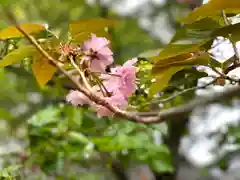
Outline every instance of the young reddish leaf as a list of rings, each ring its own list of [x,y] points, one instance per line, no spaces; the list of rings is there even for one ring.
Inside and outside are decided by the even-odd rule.
[[[42,87],[52,78],[52,77],[56,71],[56,67],[49,62],[50,61],[41,55],[39,54],[35,56],[33,60],[32,69],[34,75],[37,81],[41,88]]]
[[[0,59],[0,68],[2,68],[6,66],[14,64],[21,61],[22,60],[26,57],[33,56],[37,51],[35,47],[30,45],[28,46],[22,46],[15,50],[14,50],[6,55],[1,61]]]
[[[188,66],[172,66],[174,67],[170,67],[166,69],[162,69],[161,72],[158,73],[155,77],[156,81],[150,86],[149,94],[151,95],[155,95],[157,93],[161,91],[168,86],[169,81],[170,81],[172,76],[179,71],[180,71]]]
[[[152,71],[153,77],[157,80],[150,87],[150,94],[153,95],[162,90],[169,85],[168,84],[168,83],[173,75],[179,71],[180,71],[185,68],[190,68],[195,65],[208,65],[211,59],[207,53],[197,55],[197,54],[190,53],[186,53],[181,55],[180,55],[166,59],[163,59],[154,64]]]
[[[91,33],[93,33],[97,35],[97,36],[106,37],[108,38],[109,34],[108,36],[107,28],[111,28],[115,26],[117,22],[116,20],[112,20],[100,18],[96,18],[98,19],[85,20],[75,21],[69,25],[69,31],[72,37],[73,41],[73,42],[77,42],[80,43],[90,38]]]
[[[206,17],[209,17],[221,14],[221,11],[224,10],[227,12],[232,13],[239,13],[240,11],[240,1],[238,0],[210,0],[208,3],[204,4],[198,8],[197,8],[193,11],[186,17],[180,20],[181,21],[186,24],[190,24],[198,20],[202,19]]]
[[[160,72],[161,74],[161,70],[164,69],[175,66],[184,66],[189,65],[187,66],[202,65],[208,65],[211,59],[207,53],[200,54],[188,53],[183,53],[185,54],[178,55],[170,58],[164,59],[162,59],[158,61],[154,64],[152,72],[156,75]],[[157,58],[156,56],[155,58]]]
[[[198,45],[188,44],[170,44],[170,45],[161,51],[158,56],[152,57],[151,59],[155,62],[156,62],[173,57],[187,53],[197,52],[200,48],[200,45],[196,44]]]
[[[157,56],[151,57],[151,60],[154,60],[152,61],[156,63],[154,64],[160,67],[171,65],[173,63],[180,62],[184,60],[192,57],[193,55],[193,53],[182,53],[182,54],[174,56],[166,56],[166,59],[165,56],[161,56],[161,54]]]
[[[222,27],[218,22],[209,18],[205,18],[203,19],[198,21],[192,24],[185,25],[184,27],[177,31],[166,48],[161,51],[158,56],[152,57],[153,62],[158,62],[167,59],[173,58],[173,59],[177,56],[185,56],[186,54],[198,52],[201,49],[205,49],[204,46],[205,45],[215,37],[211,36],[215,29]],[[177,57],[178,60],[182,58],[183,59],[187,59],[183,57]]]
[[[104,37],[108,39],[110,39],[111,38],[108,32],[104,30],[98,30],[100,31],[90,32],[83,32],[78,34],[73,37],[72,42],[75,43],[82,43],[86,40],[90,38],[91,38],[91,33],[93,33],[97,35],[99,37]]]
[[[9,27],[0,31],[0,39],[7,39],[12,38],[21,37],[24,35],[14,26],[9,26]],[[19,26],[28,34],[37,33],[41,31],[45,30],[45,27],[41,25],[37,24],[23,24]]]

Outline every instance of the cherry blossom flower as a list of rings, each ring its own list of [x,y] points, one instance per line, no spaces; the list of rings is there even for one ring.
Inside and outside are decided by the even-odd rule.
[[[70,91],[66,98],[67,102],[69,102],[75,106],[80,105],[88,104],[89,105],[94,109],[96,110],[97,114],[99,117],[108,116],[112,116],[115,114],[113,113],[105,107],[94,103],[95,102],[92,102],[82,93],[76,90],[71,90],[73,91]],[[101,96],[100,97],[104,99],[110,104],[117,107],[118,108],[124,110],[127,106],[128,102],[127,101],[121,93],[116,93],[116,94],[109,97],[103,97],[101,93],[100,95],[97,91],[96,93]]]
[[[110,104],[122,110],[126,109],[126,108],[128,104],[128,102],[126,98],[120,93],[116,93],[116,94],[110,97],[105,97],[105,100]],[[96,110],[98,117],[109,116],[107,117],[111,117],[115,114],[109,110],[105,107],[100,105],[95,105],[94,107]]]
[[[99,72],[104,72],[107,66],[113,63],[113,53],[110,49],[109,46],[109,42],[106,38],[102,37],[98,37],[94,34],[93,33],[90,40],[85,41],[82,47],[83,51],[87,54],[85,58],[86,60],[90,60],[90,68],[92,71]]]
[[[126,62],[121,66],[118,66],[110,70],[113,75],[107,74],[102,74],[101,77],[103,81],[103,84],[109,93],[107,96],[100,91],[100,87],[97,85],[93,86],[91,92],[103,99],[111,105],[116,107],[122,110],[126,110],[128,103],[128,99],[136,89],[136,74],[137,68],[133,65],[137,62],[137,58],[135,58]],[[85,54],[83,57],[85,62],[89,60],[90,70],[96,72],[104,72],[107,66],[113,63],[113,54],[109,47],[109,42],[106,38],[100,37],[95,36],[97,35],[92,34],[91,39],[85,41],[83,45],[80,50]],[[66,98],[66,100],[74,105],[82,105],[86,104],[90,105],[94,109],[95,109],[99,117],[106,116],[112,116],[115,114],[107,108],[101,105],[97,104],[92,101],[82,93],[75,90],[69,92]],[[61,49],[65,52],[68,52],[68,47]]]
[[[111,69],[111,73],[116,75],[107,75],[109,76],[103,75],[102,78],[105,79],[104,84],[108,91],[113,93],[114,94],[119,93],[119,92],[123,94],[125,98],[127,98],[132,95],[132,94],[136,89],[136,83],[135,85],[136,77],[136,73],[137,69],[132,65],[137,62],[137,58],[135,58],[133,59],[128,61],[123,64],[123,66],[118,66],[114,68]]]
[[[82,93],[76,90],[71,90],[67,96],[66,97],[66,101],[71,103],[71,104],[75,106],[79,105],[90,104],[90,101],[88,97],[87,97]]]
[[[94,103],[86,96],[81,92],[77,90],[70,90],[70,91],[66,97],[66,101],[74,105],[74,106],[81,105],[81,106],[84,105],[88,104],[89,105],[93,105]],[[93,91],[91,92],[98,96],[102,97],[102,95],[100,91],[100,88],[97,86],[93,86],[91,90]],[[76,78],[78,77],[73,77]]]

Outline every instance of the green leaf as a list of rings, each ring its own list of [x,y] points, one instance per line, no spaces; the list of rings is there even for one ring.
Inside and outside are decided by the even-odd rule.
[[[47,108],[42,110],[38,112],[34,115],[28,120],[28,123],[34,126],[40,127],[46,125],[53,123],[57,121],[58,121],[58,120],[57,116],[60,111],[60,109],[50,106],[51,107],[47,107]]]
[[[184,25],[181,29],[185,29],[185,28],[194,30],[198,31],[202,31],[206,32],[207,31],[211,31],[219,28],[224,26],[226,24],[222,24],[219,22],[219,18],[212,18],[206,17],[204,18],[199,20],[193,23]]]
[[[6,66],[14,64],[22,60],[26,57],[33,56],[37,51],[35,47],[30,45],[28,46],[22,46],[15,50],[14,50],[6,55],[1,61],[0,59],[0,68],[2,68]]]
[[[61,40],[57,38],[59,37],[54,36],[49,37],[47,40],[46,38],[43,42],[42,41],[40,45],[46,50],[53,51],[59,51],[60,43],[61,45]]]
[[[179,71],[180,71],[186,67],[184,66],[175,66],[173,67],[172,67],[165,69],[158,73],[159,74],[155,77],[156,79],[156,80],[150,87],[149,94],[151,95],[155,95],[156,93],[161,91],[168,86],[168,83],[173,75]]]
[[[236,60],[234,56],[230,58],[222,63],[218,62],[222,65],[220,67],[224,70],[226,70],[229,66],[233,64],[235,60]]]
[[[168,83],[173,75],[179,71],[180,71],[185,68],[190,68],[195,65],[207,65],[209,64],[211,60],[210,56],[206,53],[198,54],[200,55],[195,55],[191,53],[192,54],[184,54],[173,57],[166,59],[161,59],[157,61],[158,62],[154,64],[152,71],[153,75],[156,80],[150,87],[150,95],[153,95],[162,90],[168,86]],[[159,57],[155,57],[156,60]]]
[[[164,160],[169,157],[170,153],[168,147],[162,144],[157,145],[153,143],[147,143],[142,149],[138,149],[135,154],[138,157],[136,158],[144,161],[146,161],[150,159],[155,158],[160,161],[164,159]],[[157,154],[157,158],[156,156]]]
[[[12,178],[17,176],[21,173],[19,171],[21,167],[21,165],[12,165],[8,167],[1,170],[0,173],[0,178]]]
[[[23,37],[24,35],[14,26],[9,26],[9,27],[0,31],[0,39],[6,39],[19,37]],[[44,26],[37,24],[21,24],[20,27],[28,34],[37,33],[41,31],[46,30]]]
[[[70,124],[69,124],[71,128],[73,125],[73,128],[77,128],[81,127],[83,119],[83,109],[78,107],[70,107],[65,110],[69,111],[67,113],[68,120]]]
[[[11,0],[0,0],[0,4],[3,5],[8,5],[11,1],[11,3],[15,1]]]
[[[151,57],[156,56],[160,53],[162,49],[158,48],[160,49],[155,49],[146,51],[141,53],[141,54],[138,55],[139,58],[147,58]]]
[[[151,140],[149,134],[144,132],[139,132],[134,135],[120,134],[119,134],[116,136],[106,136],[99,138],[92,138],[91,141],[96,144],[97,147],[102,151],[119,151],[129,149],[130,149],[149,148],[149,144],[151,144]],[[167,149],[160,149],[165,151]]]
[[[81,143],[88,144],[90,142],[86,136],[81,133],[72,131],[68,133],[68,136],[73,140]]]
[[[202,19],[193,23],[194,24],[188,24],[178,30],[173,37],[170,43],[173,44],[194,44],[192,45],[202,44],[206,41],[210,40],[212,37],[211,38],[211,33],[215,30],[222,27],[219,23],[219,22],[209,18],[206,18]]]
[[[98,19],[84,20],[76,21],[72,22],[69,26],[69,31],[72,37],[72,41],[77,43],[81,43],[86,40],[90,38],[92,32],[98,36],[105,37],[109,38],[108,33],[108,28],[111,28],[115,26],[117,22],[116,20],[105,19],[101,18],[96,18]]]
[[[240,40],[240,23],[236,23],[238,24],[235,24],[223,27],[218,29],[213,32],[212,33],[212,37],[222,36],[228,38],[230,33],[231,35],[233,40],[236,42]]]
[[[180,21],[186,24],[190,24],[196,21],[204,18],[213,16],[220,15],[222,10],[225,10],[226,12],[233,13],[239,13],[240,11],[240,1],[236,0],[210,0],[208,3],[204,4],[190,13],[189,14],[187,17],[181,19]]]
[[[153,159],[151,165],[154,170],[158,172],[172,172],[174,171],[173,164],[172,166],[171,162],[163,161],[161,161],[157,159],[158,160]]]
[[[160,123],[152,125],[153,128],[157,130],[161,133],[165,135],[167,134],[168,130],[168,128],[167,123],[163,122],[161,123]]]
[[[206,46],[206,44],[214,38],[212,35],[213,31],[217,28],[223,27],[218,23],[218,22],[209,18],[205,18],[203,19],[198,21],[192,24],[186,25],[182,28],[176,32],[168,46],[159,53],[160,54],[151,58],[154,62],[161,63],[166,63],[170,64],[170,62],[176,62],[190,60],[191,56],[193,56],[189,53],[193,53],[198,52]]]
[[[222,68],[222,66],[223,64],[217,60],[213,58],[211,58],[210,65],[214,67],[218,67]]]
[[[1,108],[0,106],[0,118],[3,119],[7,120],[12,119],[11,112],[10,114],[9,110],[6,109],[8,108]]]

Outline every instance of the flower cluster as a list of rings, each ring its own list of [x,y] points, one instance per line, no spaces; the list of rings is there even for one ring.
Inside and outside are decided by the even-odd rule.
[[[100,37],[95,36],[97,35],[92,34],[91,38],[83,43],[83,44],[79,49],[81,52],[81,62],[88,64],[88,69],[92,72],[96,73],[100,73],[99,79],[102,84],[93,84],[91,87],[91,91],[95,94],[104,99],[110,104],[122,110],[126,109],[128,104],[128,99],[136,89],[136,74],[137,68],[133,65],[137,62],[137,58],[135,58],[126,62],[121,66],[119,65],[115,67],[110,69],[110,72],[106,72],[106,68],[114,62],[113,53],[109,47],[109,42],[106,38]],[[112,116],[113,113],[103,106],[97,104],[93,102],[89,99],[82,93],[76,90],[71,90],[65,99],[74,105],[82,105],[87,104],[94,108],[99,116]],[[68,48],[62,48],[62,54],[66,54],[65,50],[70,51],[68,50],[72,48],[66,47]]]

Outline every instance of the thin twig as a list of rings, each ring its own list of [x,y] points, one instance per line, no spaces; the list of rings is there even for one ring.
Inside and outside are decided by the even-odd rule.
[[[215,68],[216,67],[211,67],[211,69],[219,75],[220,75],[220,77],[226,80],[228,80],[232,83],[235,82],[233,83],[237,83],[240,81],[237,79],[235,79],[231,77],[226,75],[227,74],[222,73]]]
[[[186,89],[171,96],[167,98],[158,100],[156,101],[154,101],[150,103],[148,103],[148,105],[150,104],[154,104],[159,103],[157,104],[166,103],[174,99],[178,96],[182,95],[188,92],[200,89],[204,89],[210,85],[211,85],[216,82],[217,78],[208,83],[202,86],[197,86],[190,88]]]
[[[166,119],[170,119],[174,118],[181,119],[179,118],[186,115],[189,113],[197,107],[200,106],[205,106],[212,103],[219,102],[224,101],[222,100],[227,100],[229,99],[237,96],[238,98],[240,95],[240,86],[236,86],[234,87],[230,87],[226,90],[222,92],[216,92],[214,95],[206,97],[196,98],[185,104],[181,105],[161,111],[162,112],[137,112],[136,114],[143,116],[159,116],[161,119],[161,121],[165,121]]]
[[[218,70],[214,67],[211,67],[211,69],[221,77],[225,79],[229,78],[228,77],[228,76]]]
[[[107,73],[101,72],[92,72],[90,73],[97,74],[105,74],[111,76],[121,77],[121,75],[112,73],[105,72]]]
[[[102,92],[102,93],[105,97],[109,97],[110,95],[110,94],[107,89],[104,85],[99,79],[100,78],[96,77],[93,73],[96,82],[97,82],[98,85]]]
[[[80,70],[80,69],[74,61],[72,57],[70,57],[70,61],[73,67],[77,70],[80,75],[83,82],[88,91],[92,92],[92,89],[90,85],[85,77],[84,73],[82,73],[84,72]]]

